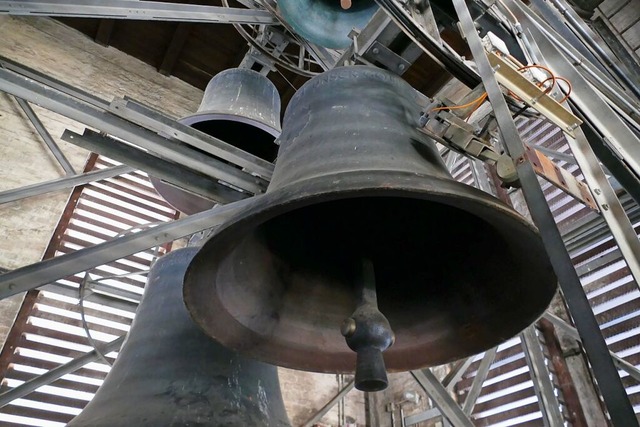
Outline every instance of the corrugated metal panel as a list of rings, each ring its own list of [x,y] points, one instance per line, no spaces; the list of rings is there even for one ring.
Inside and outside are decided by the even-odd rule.
[[[156,250],[145,251],[58,281],[30,294],[22,309],[23,314],[14,326],[13,341],[3,352],[2,391],[10,389],[93,349],[83,323],[82,310],[92,339],[97,343],[109,342],[127,332],[145,283],[145,273],[156,256],[167,251],[170,245]],[[69,202],[74,204],[55,246],[55,255],[67,253],[100,243],[151,224],[176,219],[177,212],[157,195],[144,172],[135,172],[84,186]],[[14,401],[0,410],[0,425],[62,426],[81,411],[97,390],[111,367],[103,360],[86,366],[23,398]],[[100,169],[118,164],[106,158],[98,158],[93,169]],[[79,303],[80,287],[84,280],[83,311]],[[106,355],[106,359],[112,364],[117,352]]]
[[[637,367],[640,363],[640,291],[631,276],[608,230],[600,217],[584,205],[541,178],[540,182],[558,225],[564,236],[590,302],[610,349]],[[540,408],[519,338],[515,338],[500,347],[473,412],[475,424],[481,426],[538,426],[542,424]],[[564,136],[558,128],[548,122],[522,118],[517,124],[525,142],[544,146],[562,153],[570,153],[570,149]],[[621,370],[621,376],[636,412],[640,414],[640,386]],[[460,400],[464,400],[480,363],[478,358],[470,367],[456,389]],[[622,200],[634,223],[637,233],[640,227],[640,216],[637,206],[627,197],[623,195]],[[557,164],[568,170],[579,179],[583,179],[577,165],[555,160]],[[553,364],[546,360],[552,380],[557,384]],[[556,393],[562,406],[564,400],[561,392],[556,387]],[[569,419],[567,407],[561,406],[562,411]],[[548,353],[542,342],[547,358]]]

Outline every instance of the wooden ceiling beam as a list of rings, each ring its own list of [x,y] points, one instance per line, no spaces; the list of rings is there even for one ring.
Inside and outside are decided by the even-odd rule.
[[[158,69],[160,73],[167,76],[171,75],[177,61],[188,38],[193,25],[194,24],[182,22],[178,24],[170,42],[166,50],[161,64]]]
[[[111,38],[115,24],[115,19],[101,19],[95,36],[95,41],[100,44],[104,46],[109,46]]]

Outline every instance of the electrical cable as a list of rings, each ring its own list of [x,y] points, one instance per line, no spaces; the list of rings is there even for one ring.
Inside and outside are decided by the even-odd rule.
[[[466,108],[476,104],[476,103],[480,102],[484,99],[486,99],[486,92],[484,92],[484,93],[474,100],[468,103],[462,105],[452,106],[448,106],[438,107],[433,109],[429,111],[429,113],[431,112],[443,110],[450,110]]]

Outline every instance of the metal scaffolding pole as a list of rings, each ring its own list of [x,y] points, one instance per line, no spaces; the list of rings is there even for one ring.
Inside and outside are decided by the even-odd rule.
[[[29,101],[48,109],[122,139],[154,153],[161,157],[175,162],[206,175],[223,181],[254,194],[263,192],[267,185],[266,181],[228,164],[161,136],[102,109],[84,103],[79,100],[8,70],[0,68],[0,90]]]
[[[19,98],[15,98],[18,104],[25,113],[42,139],[63,169],[67,175],[75,175],[76,173],[73,167],[45,127],[29,103]]]
[[[505,147],[508,153],[516,162],[516,169],[522,186],[523,192],[533,220],[539,229],[568,306],[578,328],[603,397],[614,424],[622,426],[639,425],[625,390],[610,356],[609,352],[571,259],[567,252],[562,238],[530,162],[526,161],[524,145],[512,117],[474,24],[473,20],[464,0],[452,0],[460,21],[462,32],[466,38],[495,114]]]
[[[0,275],[0,299],[39,287],[63,278],[145,250],[176,239],[193,234],[200,231],[218,226],[247,204],[251,198],[227,205],[217,206],[210,210],[198,213],[183,219],[161,224],[155,227],[121,237],[87,248],[53,258],[17,269],[4,274]]]
[[[464,413],[470,416],[478,398],[482,390],[482,386],[488,375],[492,364],[495,358],[497,351],[497,347],[495,347],[485,352],[485,353],[473,380],[462,408]]]
[[[541,405],[542,413],[545,426],[550,427],[560,427],[564,426],[564,419],[560,411],[560,405],[556,396],[547,365],[545,363],[545,358],[537,336],[535,326],[531,325],[521,333],[521,341],[525,351],[524,352],[529,368],[535,391]]]
[[[237,191],[216,181],[195,172],[181,165],[164,160],[117,140],[97,133],[86,128],[84,134],[80,135],[69,130],[64,131],[62,139],[78,146],[126,164],[136,169],[146,172],[151,176],[161,179],[177,187],[219,203],[227,203],[237,201],[249,197],[249,194]]]
[[[312,417],[308,421],[301,426],[303,427],[312,427],[327,413],[342,399],[353,389],[355,384],[355,380],[353,380],[344,387],[330,400]]]
[[[456,427],[473,427],[473,423],[438,380],[430,370],[426,369],[422,371],[411,371],[412,375],[429,396],[442,415],[446,418]]]
[[[91,182],[103,180],[127,173],[133,172],[135,169],[125,165],[121,165],[100,170],[90,172],[78,175],[74,175],[58,179],[26,186],[15,189],[0,192],[0,204],[2,204],[38,195],[87,184]]]
[[[42,16],[93,18],[147,20],[185,22],[273,25],[279,22],[266,10],[232,8],[163,2],[128,0],[80,0],[50,1],[28,0],[0,0],[0,14]]]

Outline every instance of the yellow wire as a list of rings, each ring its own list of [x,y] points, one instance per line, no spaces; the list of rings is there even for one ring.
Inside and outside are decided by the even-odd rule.
[[[466,108],[472,105],[474,105],[480,101],[485,97],[486,97],[486,92],[484,92],[484,93],[474,100],[468,103],[463,105],[453,106],[449,107],[449,106],[440,107],[432,109],[430,112],[442,110],[450,110]]]

